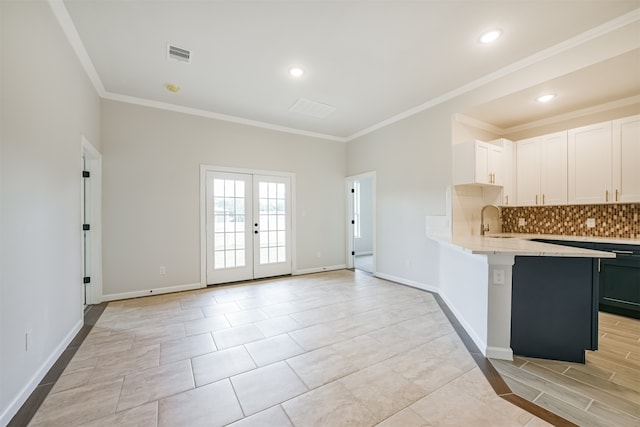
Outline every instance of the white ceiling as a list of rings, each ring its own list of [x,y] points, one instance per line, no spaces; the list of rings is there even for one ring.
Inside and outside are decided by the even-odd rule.
[[[66,33],[76,31],[104,89],[103,97],[170,105],[236,121],[252,121],[270,127],[283,128],[345,140],[405,112],[449,96],[493,74],[631,12],[637,18],[640,0],[564,1],[305,1],[239,1],[63,0],[70,17]],[[544,85],[535,86],[469,111],[472,116],[501,127],[511,127],[537,119],[546,114],[606,102],[609,98],[640,94],[640,64],[637,50],[558,78],[549,87],[564,94],[563,88],[580,99],[562,98],[544,114],[529,101]],[[335,111],[323,119],[288,111],[300,97],[336,107]],[[192,62],[188,64],[167,60],[166,48],[169,43],[192,51]],[[501,27],[504,36],[491,46],[481,46],[476,40],[484,30]],[[289,77],[286,71],[292,66],[300,66],[307,72],[300,80]],[[182,88],[177,94],[165,90],[169,82]],[[640,33],[635,35],[636,47],[640,46]]]

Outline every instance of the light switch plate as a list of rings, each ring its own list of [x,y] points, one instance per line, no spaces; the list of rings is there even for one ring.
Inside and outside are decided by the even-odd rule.
[[[518,226],[522,226],[521,227],[526,225],[526,223],[525,218],[519,218],[518,222]]]
[[[588,228],[593,228],[597,225],[596,224],[595,218],[588,218],[586,222],[587,229]]]

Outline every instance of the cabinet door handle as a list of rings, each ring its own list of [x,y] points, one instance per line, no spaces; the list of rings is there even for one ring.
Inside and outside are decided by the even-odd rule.
[[[631,254],[635,253],[633,251],[623,250],[613,250],[611,251],[617,254]]]
[[[536,206],[538,203],[538,195],[536,195],[535,202]]]
[[[508,199],[509,201],[509,197],[507,194],[505,197],[505,204],[507,205],[509,204]]]
[[[605,190],[605,201],[608,202],[609,193],[608,190]]]
[[[545,202],[545,194],[542,194],[542,203],[544,206]]]
[[[615,200],[616,202],[619,201],[619,191],[617,188],[615,191]]]

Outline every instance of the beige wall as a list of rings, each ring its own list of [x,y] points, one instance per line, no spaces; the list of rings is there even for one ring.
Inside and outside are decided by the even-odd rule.
[[[296,269],[302,271],[345,264],[345,207],[344,184],[346,147],[344,143],[256,128],[200,117],[111,101],[102,101],[103,190],[103,293],[107,296],[165,287],[200,283],[200,164],[296,173]],[[166,266],[166,275],[159,276],[160,265]]]
[[[348,143],[347,176],[355,175],[371,171],[376,171],[376,238],[377,274],[420,287],[437,285],[437,246],[425,236],[425,215],[445,215],[445,195],[447,187],[451,182],[451,111],[445,107],[438,107],[418,114],[359,138]]]
[[[0,339],[0,425],[4,425],[27,397],[82,324],[83,312],[80,236],[80,184],[81,134],[99,148],[99,99],[46,2],[2,1],[0,5],[1,51],[2,72],[1,79],[1,204]],[[25,352],[25,333],[31,331],[31,348]]]

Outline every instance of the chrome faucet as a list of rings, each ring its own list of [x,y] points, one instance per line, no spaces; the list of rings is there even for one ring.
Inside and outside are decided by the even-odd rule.
[[[481,210],[481,235],[485,235],[486,232],[489,231],[489,226],[487,223],[485,226],[484,216],[485,210],[490,207],[492,207],[496,209],[498,213],[498,220],[501,220],[501,208],[496,205],[485,205]]]

